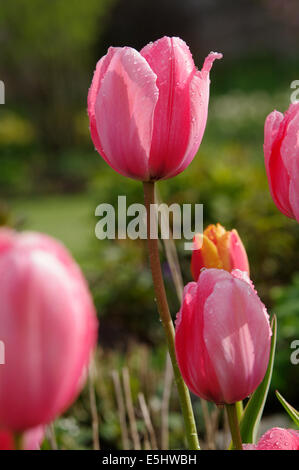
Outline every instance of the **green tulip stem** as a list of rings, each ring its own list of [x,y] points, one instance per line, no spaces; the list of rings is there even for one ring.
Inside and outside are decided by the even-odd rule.
[[[14,434],[14,438],[15,450],[23,450],[23,433],[15,432]]]
[[[244,411],[243,408],[243,403],[242,401],[238,401],[237,403],[236,401],[236,409],[239,423],[240,423],[242,418],[243,412]]]
[[[242,442],[239,424],[237,408],[236,403],[232,404],[226,404],[225,407],[227,412],[230,429],[234,448],[236,450],[243,450]]]
[[[173,368],[175,380],[179,396],[186,432],[189,449],[194,450],[200,450],[198,438],[193,411],[189,392],[184,382],[180,372],[176,358],[174,337],[175,333],[173,322],[170,313],[163,279],[159,253],[158,238],[151,238],[151,224],[156,223],[156,220],[151,220],[151,213],[150,209],[152,204],[155,204],[155,186],[154,182],[143,182],[145,203],[147,213],[147,239],[150,265],[152,276],[156,300],[159,313],[166,337],[169,352]]]

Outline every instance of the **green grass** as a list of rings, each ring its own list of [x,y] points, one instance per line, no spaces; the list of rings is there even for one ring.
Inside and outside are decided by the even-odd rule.
[[[88,196],[84,195],[56,195],[43,197],[15,199],[11,201],[10,205],[14,216],[21,225],[22,229],[38,231],[46,233],[62,241],[71,252],[75,259],[80,263],[84,261],[88,255],[89,249],[89,241],[94,235],[94,227],[93,218],[95,209],[93,201]]]

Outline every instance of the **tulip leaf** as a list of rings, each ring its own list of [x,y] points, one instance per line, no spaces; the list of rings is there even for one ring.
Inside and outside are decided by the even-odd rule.
[[[276,390],[276,392],[275,392],[278,399],[289,415],[292,420],[293,420],[297,427],[299,427],[299,412],[285,400],[281,394]]]
[[[262,382],[261,383],[252,395],[245,408],[243,414],[240,424],[240,428],[242,440],[243,443],[255,443],[260,422],[264,408],[267,396],[271,381],[273,368],[276,345],[277,329],[277,322],[275,314],[272,319],[271,326],[272,330],[271,347],[269,361],[266,373]]]

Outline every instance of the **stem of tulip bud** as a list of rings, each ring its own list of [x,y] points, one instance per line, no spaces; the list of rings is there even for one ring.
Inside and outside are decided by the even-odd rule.
[[[238,401],[237,403],[236,401],[236,408],[239,424],[242,418],[243,412],[243,403],[242,401]]]
[[[14,442],[15,450],[23,450],[23,433],[14,432]]]
[[[143,182],[145,203],[147,213],[147,237],[150,265],[154,287],[157,304],[160,317],[165,333],[169,352],[173,368],[183,416],[185,425],[189,449],[194,450],[200,450],[198,438],[193,411],[189,392],[184,382],[180,372],[176,358],[174,337],[175,333],[173,322],[171,317],[167,300],[160,261],[158,243],[158,238],[151,238],[151,224],[156,223],[156,221],[151,220],[151,204],[155,204],[155,186],[154,182]]]
[[[242,442],[239,424],[237,409],[236,403],[232,403],[234,404],[226,404],[225,407],[227,412],[230,429],[234,448],[236,450],[243,450]]]

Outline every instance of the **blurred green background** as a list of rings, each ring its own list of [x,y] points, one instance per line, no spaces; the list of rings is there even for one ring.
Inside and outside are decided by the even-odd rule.
[[[100,318],[97,401],[100,418],[100,436],[103,447],[121,447],[120,429],[110,372],[129,364],[133,398],[138,418],[138,392],[145,393],[158,433],[165,362],[165,347],[155,305],[145,243],[141,241],[119,240],[97,241],[94,231],[97,220],[94,214],[96,206],[102,202],[117,204],[117,195],[127,195],[127,204],[143,201],[142,187],[138,182],[125,179],[110,169],[95,151],[90,138],[86,110],[86,97],[96,63],[110,45],[127,45],[138,48],[164,35],[180,36],[187,42],[199,69],[210,49],[222,52],[225,58],[215,64],[211,73],[211,95],[207,129],[197,156],[186,171],[172,180],[159,183],[159,189],[165,203],[204,203],[204,225],[219,222],[228,229],[237,229],[247,249],[253,281],[269,312],[277,314],[279,338],[273,381],[265,414],[281,413],[282,409],[274,394],[276,388],[294,405],[298,404],[298,366],[290,364],[290,343],[299,335],[299,228],[297,223],[281,215],[270,198],[263,160],[263,127],[265,118],[274,108],[284,112],[289,106],[292,80],[299,79],[298,41],[299,27],[296,0],[243,0],[238,2],[219,0],[196,2],[192,0],[147,2],[143,0],[66,0],[16,0],[12,2],[0,0],[0,78],[5,84],[5,104],[0,106],[0,224],[45,232],[62,240],[80,264],[89,282]],[[89,447],[91,443],[90,414],[85,393],[66,416],[56,423],[57,438],[63,447]],[[173,389],[169,422],[172,447],[182,445],[183,434],[176,394]],[[185,283],[190,280],[190,254],[179,241],[177,245]],[[169,302],[174,317],[179,307],[165,258],[164,264]],[[202,411],[198,400],[194,398],[199,430],[203,432]],[[142,436],[146,436],[141,419],[138,425]]]

